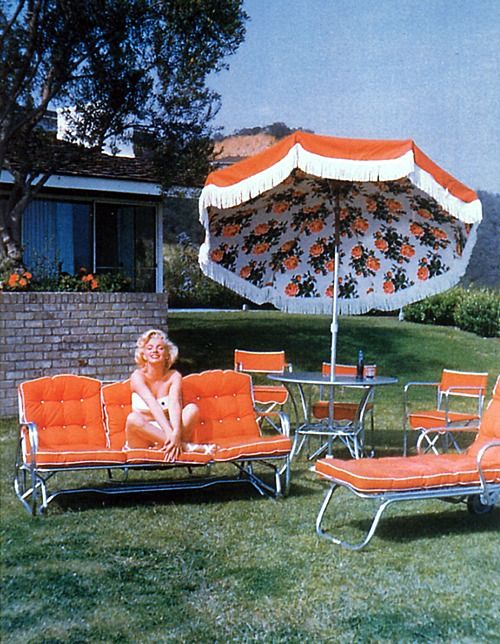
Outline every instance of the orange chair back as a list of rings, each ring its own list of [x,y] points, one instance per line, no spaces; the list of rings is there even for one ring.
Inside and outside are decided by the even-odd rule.
[[[252,396],[252,384],[250,375],[230,370],[214,370],[196,374],[191,374],[184,377],[182,383],[182,390],[183,404],[193,403],[197,405],[200,413],[198,423],[193,429],[190,440],[194,442],[213,442],[233,436],[246,437],[260,437],[261,435],[256,419]]]
[[[451,389],[450,395],[484,398],[487,385],[488,373],[464,372],[444,369],[442,375],[439,387],[440,393],[444,393]],[[459,388],[464,386],[464,390]]]
[[[234,367],[236,371],[242,371],[258,373],[283,373],[286,365],[285,351],[255,352],[235,349],[234,354]]]
[[[35,422],[38,428],[39,449],[66,451],[76,447],[90,449],[107,447],[107,438],[104,427],[100,395],[101,385],[100,381],[89,377],[65,374],[50,376],[24,382],[19,385],[19,400],[20,422]]]
[[[494,439],[500,440],[500,375],[495,385],[492,397],[487,406],[481,419],[477,437],[474,442],[466,452],[470,455],[475,455],[482,445]],[[492,448],[497,452],[500,460],[500,447]]]
[[[335,366],[335,375],[341,375],[356,376],[357,372],[357,368],[356,365],[352,365],[338,364],[338,362]],[[329,362],[322,362],[322,375],[329,376],[331,372],[331,366]],[[367,366],[372,366],[375,371],[374,375],[376,375],[376,365],[364,365]]]
[[[114,383],[103,386],[101,391],[103,406],[105,424],[111,449],[122,449],[126,441],[125,427],[128,414],[131,412],[131,393],[130,380]]]

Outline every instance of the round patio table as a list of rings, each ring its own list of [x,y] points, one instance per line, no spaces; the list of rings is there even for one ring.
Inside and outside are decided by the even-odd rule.
[[[325,442],[309,458],[315,458],[326,450],[327,455],[332,455],[334,441],[338,440],[347,447],[352,457],[357,458],[363,455],[365,438],[364,433],[364,418],[368,405],[373,399],[375,388],[379,386],[392,385],[398,382],[397,378],[377,375],[373,377],[359,379],[354,376],[344,375],[325,375],[319,372],[289,372],[281,374],[270,374],[266,376],[271,380],[280,382],[288,389],[296,415],[297,421],[291,454],[291,458],[297,455],[308,438],[312,436],[325,437]],[[335,387],[344,387],[362,389],[362,394],[354,421],[338,421],[333,418],[333,413],[335,394]],[[329,410],[328,417],[321,421],[311,419],[304,387],[313,386],[326,387],[329,391]],[[295,389],[299,391],[300,403],[300,409],[295,396]]]

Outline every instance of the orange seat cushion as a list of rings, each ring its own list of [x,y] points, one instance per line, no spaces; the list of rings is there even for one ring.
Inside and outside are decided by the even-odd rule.
[[[166,456],[165,452],[157,449],[147,448],[135,448],[125,450],[126,462],[130,464],[155,464],[153,463],[164,464],[172,461],[165,460]],[[209,454],[196,453],[192,452],[181,452],[172,464],[173,465],[185,464],[186,465],[205,465],[214,458]]]
[[[434,410],[424,410],[413,413],[409,415],[409,424],[412,429],[419,429],[423,428],[427,429],[443,427],[446,427],[446,418],[448,418],[448,424],[453,423],[460,424],[466,424],[479,421],[479,417],[477,414],[456,412],[448,412],[448,415],[443,411],[432,409]]]
[[[271,457],[286,456],[291,451],[291,440],[286,436],[276,436],[246,437],[233,436],[226,438],[220,438],[217,442],[217,448],[214,456],[214,460],[219,462],[245,458],[260,457]]]
[[[288,392],[285,387],[269,385],[253,385],[253,395],[256,404],[269,404],[274,403],[282,405],[288,400]]]
[[[82,376],[70,375],[58,375],[51,377],[45,377],[25,382],[19,385],[21,422],[28,421],[36,423],[38,429],[39,451],[74,452],[76,448],[96,453],[108,447],[108,442],[103,422],[100,394],[101,384],[98,380]]]
[[[343,420],[354,421],[359,406],[357,403],[341,402],[334,402],[334,420]],[[319,419],[328,418],[329,412],[329,401],[320,400],[312,404],[312,413],[315,418]],[[366,409],[368,410],[373,408],[373,404],[369,403]]]
[[[314,468],[319,475],[335,482],[346,484],[359,492],[372,493],[395,491],[436,488],[463,485],[479,484],[479,475],[475,457],[463,454],[427,454],[410,457],[388,457],[371,459],[345,460],[330,458],[319,459]],[[488,482],[500,483],[500,447],[489,449],[484,460],[484,470]]]
[[[124,452],[120,450],[113,450],[106,448],[99,450],[89,450],[86,446],[76,445],[71,449],[63,450],[39,450],[35,456],[35,462],[37,466],[41,468],[46,467],[77,466],[95,466],[118,465],[123,464],[127,461]],[[26,461],[29,462],[29,454],[26,454]]]

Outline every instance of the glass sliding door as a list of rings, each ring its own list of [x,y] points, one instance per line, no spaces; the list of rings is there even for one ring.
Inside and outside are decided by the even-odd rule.
[[[152,206],[126,205],[106,203],[97,203],[95,207],[95,269],[96,273],[109,272],[121,273],[132,280],[132,288],[136,291],[154,292],[156,284],[156,208]]]

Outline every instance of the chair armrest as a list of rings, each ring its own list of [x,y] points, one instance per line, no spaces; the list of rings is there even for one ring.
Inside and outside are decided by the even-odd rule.
[[[273,410],[266,412],[262,412],[258,410],[255,410],[257,414],[261,417],[277,416],[279,418],[281,430],[281,433],[287,437],[290,437],[290,423],[288,415],[282,411],[273,411]]]
[[[480,448],[476,456],[476,460],[481,484],[483,491],[481,494],[481,501],[487,505],[494,504],[498,496],[498,492],[489,491],[489,483],[486,481],[482,466],[482,460],[486,452],[493,447],[497,447],[500,448],[500,440],[493,440]]]
[[[23,437],[27,438],[29,445],[30,458],[32,466],[35,466],[36,458],[35,460],[35,455],[38,450],[39,441],[38,438],[38,431],[36,423],[32,422],[21,422],[19,429],[19,440],[21,441]],[[28,431],[23,432],[23,429]]]
[[[404,387],[403,394],[404,402],[405,424],[408,415],[409,409],[409,392],[410,388],[418,386],[421,387],[438,387],[440,383],[438,382],[429,382],[409,381]]]

